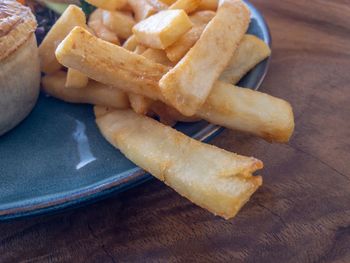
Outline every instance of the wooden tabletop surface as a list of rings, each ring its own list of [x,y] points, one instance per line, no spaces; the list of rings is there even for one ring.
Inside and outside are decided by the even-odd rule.
[[[155,180],[95,204],[58,214],[14,221],[0,224],[0,262],[147,262],[151,261],[176,262],[350,262],[350,0],[344,0],[251,0],[265,16],[271,28],[273,39],[273,56],[270,70],[261,90],[290,101],[294,108],[296,123],[296,132],[288,145],[272,145],[254,137],[227,130],[211,142],[225,149],[250,156],[255,156],[264,161],[264,185],[233,220],[225,221],[195,206],[161,183]]]

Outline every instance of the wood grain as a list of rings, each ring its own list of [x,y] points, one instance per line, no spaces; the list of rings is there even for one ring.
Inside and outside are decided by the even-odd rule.
[[[227,130],[212,142],[216,145],[242,154],[255,156],[265,161],[264,185],[234,220],[224,221],[193,205],[156,180],[93,205],[56,215],[46,216],[0,224],[0,262],[176,262],[350,262],[350,72],[350,0],[283,0],[253,0],[254,4],[264,13],[271,28],[273,39],[273,57],[270,71],[262,88],[264,92],[289,100],[295,108],[296,124],[295,134],[289,145],[272,145],[253,137]]]

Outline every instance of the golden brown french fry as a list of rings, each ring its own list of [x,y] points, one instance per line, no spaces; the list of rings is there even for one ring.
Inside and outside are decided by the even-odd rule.
[[[167,5],[166,5],[161,2],[154,0],[128,0],[129,4],[133,10],[135,17],[136,21],[140,21],[145,19],[150,16],[160,11],[160,10],[164,10],[167,9]]]
[[[206,100],[212,88],[214,83],[228,64],[231,58],[226,54],[232,54],[237,47],[248,27],[250,19],[250,14],[249,10],[241,0],[223,0],[214,18],[208,24],[197,42],[175,67],[168,72],[159,82],[163,96],[166,98],[168,102],[184,115],[189,116],[194,115],[196,112]],[[215,50],[215,52],[208,52],[208,50]]]
[[[108,86],[94,81],[90,81],[83,91],[79,89],[68,89],[64,87],[66,78],[66,73],[62,71],[58,71],[58,72],[48,75],[42,78],[42,86],[44,91],[48,94],[54,97],[70,103],[82,103],[102,105],[120,109],[124,109],[129,108],[129,103],[127,95],[123,92],[113,87]]]
[[[173,108],[160,101],[156,101],[151,105],[151,109],[155,114],[159,116],[160,120],[162,123],[170,126],[174,126],[177,122],[195,122],[200,120],[200,118],[195,116],[189,117],[183,115]]]
[[[56,52],[61,63],[67,67],[75,68],[85,74],[89,77],[107,85],[112,85],[128,93],[135,93],[156,100],[166,102],[159,92],[158,81],[168,68],[147,59],[141,56],[127,51],[123,48],[116,46],[95,38],[83,29],[77,28],[72,31],[61,44]],[[213,86],[213,88],[206,102],[196,114],[198,116],[212,123],[220,125],[230,129],[235,129],[251,133],[272,141],[281,142],[287,142],[292,134],[294,126],[294,119],[291,106],[286,102],[282,100],[257,91],[253,91],[217,81]],[[120,68],[122,64],[124,68]]]
[[[198,10],[209,10],[216,11],[218,7],[219,0],[201,0],[201,2],[198,8]]]
[[[271,142],[288,142],[294,130],[294,118],[291,105],[285,101],[261,92],[256,91],[245,88],[240,88],[227,83],[217,81],[214,85],[213,89],[204,105],[198,110],[197,115],[211,123],[246,132],[259,136]]]
[[[145,46],[141,45],[137,45],[134,51],[135,54],[139,54],[140,55],[144,53],[147,49]]]
[[[123,8],[127,5],[128,1],[126,0],[87,0],[85,1],[89,3],[92,5],[102,9],[107,10],[113,11],[118,10]]]
[[[196,13],[190,17],[191,20],[194,24],[193,28],[182,36],[179,40],[167,48],[165,49],[167,57],[173,62],[177,62],[183,58],[186,53],[190,50],[199,39],[207,24],[215,15],[215,12],[211,11],[201,11]]]
[[[133,27],[133,32],[139,42],[144,45],[152,48],[159,49],[164,49],[172,44],[176,41],[192,27],[192,23],[186,13],[182,10],[166,10],[158,13],[140,22]]]
[[[117,110],[97,119],[97,124],[104,137],[113,145],[119,149],[126,157],[191,201],[215,214],[228,219],[234,217],[240,209],[249,199],[262,183],[262,177],[252,175],[255,171],[263,167],[263,163],[255,158],[241,156],[195,140],[146,116],[139,115],[129,110]]]
[[[139,44],[135,36],[133,35],[131,36],[123,43],[123,47],[128,50],[131,51],[135,51],[135,50]]]
[[[130,93],[128,94],[131,107],[136,113],[146,115],[148,112],[150,108],[150,107],[154,101],[154,100],[148,98],[141,95]]]
[[[222,81],[234,84],[238,83],[240,79],[259,63],[271,55],[271,51],[268,45],[263,41],[256,36],[247,34],[243,38],[236,51],[231,59],[229,64],[225,70],[221,75],[219,79]]]
[[[174,63],[169,60],[164,50],[162,50],[149,48],[141,54],[143,55],[143,56],[157,63],[159,63],[170,67],[174,66]]]
[[[187,14],[194,12],[199,6],[201,2],[201,0],[178,0],[170,6],[169,9],[180,9],[184,10]]]
[[[135,24],[136,23],[133,18],[133,17],[129,15],[130,14],[125,12],[119,11],[108,11],[104,10],[102,14],[102,20],[104,25],[113,32],[119,37],[125,39],[132,35],[132,28]]]
[[[161,2],[169,6],[177,1],[175,0],[160,0]]]
[[[103,10],[101,9],[97,9],[89,16],[88,27],[92,29],[94,34],[98,37],[108,42],[118,45],[120,45],[120,43],[119,39],[116,34],[103,25],[102,20],[102,14]]]
[[[76,70],[71,68],[69,68],[67,73],[67,77],[65,85],[66,88],[83,88],[87,86],[89,80],[87,76]]]
[[[83,11],[78,7],[74,5],[70,5],[56,22],[46,36],[42,42],[39,47],[39,52],[41,67],[42,72],[47,73],[51,73],[58,70],[62,67],[58,62],[54,54],[55,50],[58,45],[75,26],[85,27],[86,21],[85,15]]]
[[[99,118],[108,114],[109,113],[114,111],[118,109],[110,107],[107,106],[95,105],[93,109],[94,110],[94,114],[96,118]]]
[[[162,97],[159,91],[158,83],[161,76],[167,72],[169,68],[163,65],[151,61],[140,55],[135,54],[122,47],[117,46],[97,38],[81,27],[75,27],[59,46],[56,50],[56,56],[59,62],[66,66],[79,70],[90,78],[103,83],[109,83],[124,90],[151,98],[157,100]]]

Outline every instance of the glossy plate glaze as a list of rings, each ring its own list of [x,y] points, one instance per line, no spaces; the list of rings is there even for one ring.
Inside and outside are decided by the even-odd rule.
[[[96,127],[91,106],[68,104],[41,94],[38,104],[28,118],[20,125],[12,131],[0,138],[0,220],[10,219],[56,211],[64,208],[77,206],[105,197],[112,192],[122,191],[146,181],[152,177],[138,168],[104,140]],[[177,125],[177,129],[199,140],[206,141],[219,133],[222,128],[203,122]],[[249,33],[256,35],[271,45],[271,41],[268,28],[261,14],[247,1],[252,13],[252,18]],[[254,69],[240,82],[240,86],[256,89],[260,86],[266,74],[269,60],[265,60]]]

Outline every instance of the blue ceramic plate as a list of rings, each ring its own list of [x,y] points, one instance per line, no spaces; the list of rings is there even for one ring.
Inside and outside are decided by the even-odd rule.
[[[17,128],[0,138],[0,220],[16,218],[50,212],[69,207],[80,205],[93,200],[104,197],[113,192],[122,191],[146,181],[151,177],[146,174],[105,141],[96,127],[91,106],[68,104],[41,94],[39,101],[31,115]],[[177,129],[199,140],[207,140],[219,133],[220,127],[203,122],[188,124],[178,124]],[[268,28],[261,14],[247,1],[252,13],[252,21],[249,29],[249,33],[256,35],[270,44],[270,36]],[[268,60],[261,63],[241,81],[240,86],[257,89],[264,79],[268,66]]]

